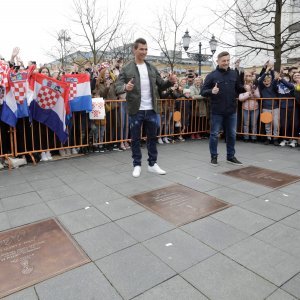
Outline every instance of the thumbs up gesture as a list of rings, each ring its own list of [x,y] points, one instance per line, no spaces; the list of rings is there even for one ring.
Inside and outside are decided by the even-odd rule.
[[[212,90],[212,94],[218,94],[219,90],[218,84],[216,83]]]

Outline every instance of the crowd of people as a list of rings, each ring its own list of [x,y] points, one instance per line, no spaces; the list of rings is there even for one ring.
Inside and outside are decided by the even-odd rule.
[[[185,74],[180,74],[176,77],[165,72],[152,71],[160,78],[145,89],[148,96],[148,106],[135,107],[134,113],[132,107],[134,96],[143,98],[145,94],[139,95],[136,88],[140,83],[144,87],[141,75],[146,74],[143,68],[133,69],[124,77],[130,63],[123,67],[123,61],[119,59],[94,65],[88,62],[81,67],[75,65],[64,70],[45,66],[36,67],[36,62],[30,60],[26,67],[19,56],[20,48],[15,48],[9,61],[0,56],[0,79],[1,155],[12,152],[7,138],[10,124],[5,122],[3,104],[10,81],[16,84],[12,89],[15,93],[19,78],[25,83],[33,73],[39,73],[60,81],[65,74],[89,74],[91,98],[103,98],[105,102],[105,118],[98,120],[89,119],[87,111],[73,111],[73,122],[69,122],[69,139],[67,143],[56,144],[56,134],[44,124],[30,119],[28,115],[18,115],[18,119],[15,127],[19,130],[18,152],[31,151],[36,152],[36,161],[52,161],[52,153],[48,149],[59,148],[58,155],[65,156],[88,150],[81,145],[91,145],[93,151],[102,152],[113,150],[124,151],[132,148],[134,168],[142,163],[138,146],[141,142],[140,136],[148,137],[149,166],[156,164],[154,141],[160,143],[184,142],[186,138],[197,139],[207,138],[207,133],[210,129],[210,140],[211,162],[217,162],[217,142],[220,132],[224,132],[228,148],[227,159],[235,159],[234,143],[237,129],[242,133],[244,142],[256,142],[259,122],[263,115],[271,115],[270,121],[264,124],[266,145],[270,144],[295,147],[299,136],[300,74],[299,65],[274,71],[274,63],[270,60],[264,65],[259,75],[255,68],[247,71],[240,67],[240,60],[236,61],[234,67],[230,69],[236,75],[231,75],[236,85],[231,91],[230,100],[224,102],[224,79],[222,72],[229,70],[229,61],[223,67],[217,66],[219,79],[210,80],[212,75],[208,75],[205,80],[192,70],[187,70]],[[132,116],[136,114],[136,109],[154,111],[155,119],[155,132],[135,131]],[[30,140],[24,140],[24,133],[33,131],[40,133]],[[230,115],[234,110],[237,119],[232,121],[226,118],[219,119],[220,115]],[[144,49],[141,64],[148,66]],[[0,159],[0,169],[5,164],[4,159]],[[180,113],[180,117],[175,116],[176,111]],[[16,95],[16,101],[20,104],[19,100]],[[148,68],[148,74],[153,70]],[[149,83],[149,78],[143,80]],[[224,103],[230,106],[223,107]],[[152,100],[154,106],[149,104]],[[23,88],[28,88],[26,83]]]

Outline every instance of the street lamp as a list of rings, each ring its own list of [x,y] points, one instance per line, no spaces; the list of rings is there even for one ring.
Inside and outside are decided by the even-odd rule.
[[[200,77],[201,75],[201,65],[202,61],[207,61],[211,58],[212,58],[216,50],[216,48],[218,43],[213,34],[212,37],[210,41],[209,42],[212,55],[204,54],[201,53],[201,49],[202,45],[200,41],[199,44],[199,52],[197,53],[193,53],[187,52],[191,39],[191,35],[190,37],[189,33],[187,29],[186,31],[183,37],[182,36],[183,43],[183,47],[185,50],[188,56],[189,57],[196,61],[198,61],[199,71],[198,73]]]

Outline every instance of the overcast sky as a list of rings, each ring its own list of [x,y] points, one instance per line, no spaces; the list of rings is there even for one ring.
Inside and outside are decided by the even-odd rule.
[[[1,16],[0,20],[1,30],[1,35],[0,54],[9,60],[13,47],[17,46],[21,48],[20,56],[26,65],[29,60],[34,60],[41,64],[53,60],[45,54],[56,44],[55,38],[52,36],[61,29],[71,29],[75,26],[71,20],[72,12],[73,0],[3,0],[1,3]],[[215,31],[216,38],[220,32],[221,28],[212,23],[217,18],[211,11],[220,6],[221,0],[211,0],[207,1],[199,0],[191,0],[185,26],[189,28],[190,34],[193,38],[194,30],[203,31],[205,36],[211,36],[210,32]],[[140,28],[151,28],[156,20],[155,11],[163,5],[167,5],[169,0],[127,0],[127,5],[126,9],[128,22],[132,22],[136,24],[134,27],[134,38],[142,36],[147,39],[151,55],[151,45],[148,38]],[[110,12],[118,2],[118,0],[97,0],[102,5],[106,5]],[[178,2],[178,8],[186,3],[182,0]],[[198,42],[194,42],[195,51],[197,51]],[[209,46],[206,40],[204,41],[204,48]],[[186,27],[181,34],[183,35]]]

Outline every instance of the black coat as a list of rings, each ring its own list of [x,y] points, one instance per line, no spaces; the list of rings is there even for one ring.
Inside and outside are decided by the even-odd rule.
[[[204,97],[209,97],[211,105],[211,114],[227,115],[235,113],[236,111],[237,100],[238,94],[244,92],[244,88],[241,84],[238,74],[233,70],[229,68],[227,70],[221,69],[218,67],[206,76],[203,87],[202,86],[201,95]],[[219,94],[212,94],[212,90],[216,83],[219,88]]]

